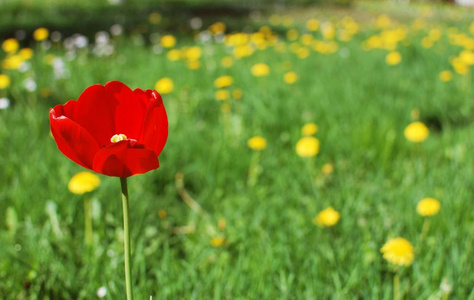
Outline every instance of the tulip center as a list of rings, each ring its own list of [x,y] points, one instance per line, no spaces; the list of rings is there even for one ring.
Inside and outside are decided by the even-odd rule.
[[[111,141],[112,143],[116,143],[127,139],[127,136],[123,134],[116,134],[111,137]]]

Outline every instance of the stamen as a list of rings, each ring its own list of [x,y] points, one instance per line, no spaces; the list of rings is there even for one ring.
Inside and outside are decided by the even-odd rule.
[[[116,135],[112,136],[111,141],[112,143],[116,143],[127,139],[127,136],[123,134],[114,134]]]

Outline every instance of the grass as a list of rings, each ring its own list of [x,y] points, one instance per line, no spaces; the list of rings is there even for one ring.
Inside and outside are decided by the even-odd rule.
[[[420,40],[434,24],[429,24],[418,32],[410,30],[407,39],[410,45],[398,45],[403,61],[397,66],[388,66],[385,62],[386,50],[363,51],[361,44],[368,37],[381,31],[364,23],[360,32],[347,42],[338,41],[339,51],[325,56],[312,50],[308,58],[300,59],[289,50],[281,54],[272,46],[241,59],[235,59],[232,67],[224,68],[219,61],[230,52],[223,44],[179,40],[177,47],[197,45],[203,50],[200,69],[190,71],[184,61],[173,62],[141,43],[139,36],[121,36],[114,38],[115,51],[112,56],[98,57],[86,50],[79,50],[72,61],[65,60],[70,78],[54,80],[51,66],[44,62],[52,57],[65,58],[65,50],[57,44],[47,51],[34,44],[35,53],[29,71],[2,70],[12,78],[12,85],[0,93],[11,100],[11,107],[0,111],[0,214],[3,225],[0,233],[0,299],[90,299],[102,285],[108,289],[105,299],[117,299],[124,296],[122,225],[119,179],[103,176],[100,188],[89,195],[93,204],[94,247],[88,249],[84,244],[82,197],[71,194],[66,187],[71,176],[82,169],[61,155],[49,133],[48,108],[77,97],[88,85],[115,80],[123,81],[132,87],[153,88],[158,79],[169,76],[176,85],[172,93],[163,96],[169,119],[169,140],[160,158],[161,166],[158,170],[129,179],[131,211],[134,286],[137,299],[211,298],[260,299],[391,299],[392,293],[393,268],[381,257],[380,248],[389,237],[403,236],[419,248],[412,266],[401,270],[401,293],[406,299],[440,297],[442,282],[451,285],[451,299],[473,299],[472,247],[474,218],[470,208],[474,160],[468,149],[473,149],[473,94],[471,73],[460,75],[455,72],[452,82],[441,82],[437,76],[443,70],[452,70],[448,57],[459,54],[462,48],[448,43],[448,26],[437,24],[444,34],[432,49],[420,46]],[[321,151],[314,159],[303,159],[294,152],[301,128],[307,122],[317,122]],[[415,209],[418,201],[430,195],[443,203],[440,213],[432,218],[430,232],[422,245],[416,245],[424,222]],[[260,174],[254,187],[247,187],[248,169],[254,153],[247,146],[247,140],[254,135],[264,136],[268,144],[259,156]],[[403,130],[412,121],[411,112],[419,108],[421,120],[430,127],[430,137],[420,145],[405,140]],[[215,101],[213,81],[222,74],[234,77],[233,89],[243,90],[242,100]],[[314,216],[329,205],[341,213],[339,224],[330,228],[320,228],[311,223]],[[272,69],[268,77],[256,78],[250,74],[251,66],[261,61]],[[183,190],[176,174],[184,175],[184,189],[200,206],[202,210],[191,209],[183,200]],[[293,86],[283,83],[283,74],[291,68],[300,78]],[[37,90],[29,93],[22,83],[28,77],[35,78]],[[459,31],[469,35],[469,18],[455,23]],[[324,177],[320,170],[325,163],[334,163],[334,172]],[[224,245],[214,248],[209,242],[215,237],[225,237]],[[225,229],[218,228],[220,219],[225,219]],[[293,26],[303,31],[304,24],[296,22]],[[160,210],[166,210],[167,217],[157,215]]]

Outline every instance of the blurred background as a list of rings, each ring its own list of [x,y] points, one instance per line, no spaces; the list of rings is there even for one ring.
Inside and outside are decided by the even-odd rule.
[[[472,299],[474,219],[472,210],[473,178],[474,116],[473,88],[474,45],[474,11],[470,0],[447,1],[263,0],[245,1],[57,0],[0,0],[0,299],[120,299],[124,295],[122,216],[119,179],[96,174],[74,176],[85,170],[60,154],[49,130],[49,109],[77,98],[88,86],[118,79],[132,88],[155,89],[162,95],[169,119],[169,139],[160,157],[160,169],[129,179],[131,206],[134,287],[138,299],[391,299],[396,290],[405,299]]]

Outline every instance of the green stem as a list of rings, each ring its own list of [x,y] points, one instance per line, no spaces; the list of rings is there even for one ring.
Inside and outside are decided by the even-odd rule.
[[[420,237],[416,246],[416,251],[414,252],[418,252],[420,249],[424,240],[426,237],[428,233],[430,226],[431,219],[428,216],[426,219],[425,217]]]
[[[258,179],[259,173],[259,163],[260,151],[255,151],[254,149],[252,156],[249,168],[249,173],[247,182],[247,186],[252,187],[256,185]]]
[[[399,277],[398,270],[394,271],[396,272],[394,276],[394,300],[400,300],[399,282],[400,281]]]
[[[121,182],[122,203],[123,207],[124,234],[124,255],[125,275],[125,279],[127,300],[133,300],[132,286],[131,275],[131,255],[130,238],[129,215],[129,200],[127,182],[127,178],[120,178]]]
[[[87,246],[91,246],[93,242],[92,220],[91,211],[91,202],[89,198],[85,198],[84,201],[84,216],[85,236],[85,243]]]

